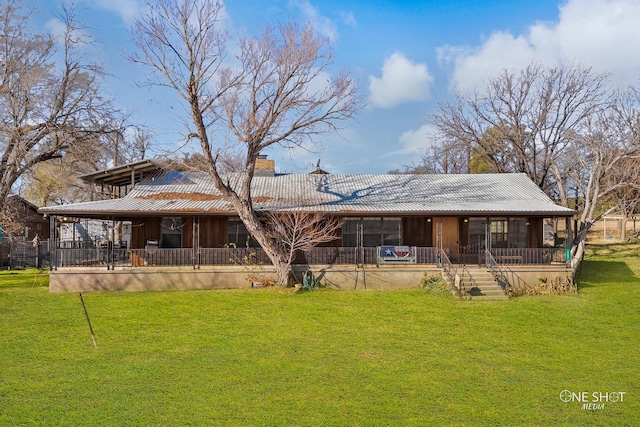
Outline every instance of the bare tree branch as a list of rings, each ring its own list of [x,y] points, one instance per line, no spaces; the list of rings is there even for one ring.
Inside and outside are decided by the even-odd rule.
[[[208,171],[218,189],[235,209],[248,231],[260,244],[276,268],[281,286],[288,284],[291,276],[291,266],[279,240],[259,218],[254,209],[251,196],[251,185],[259,153],[272,145],[299,145],[327,132],[335,131],[343,121],[352,118],[361,106],[355,83],[346,73],[332,79],[328,73],[332,57],[328,41],[315,35],[311,27],[288,24],[267,28],[259,38],[247,36],[239,42],[238,68],[223,68],[221,64],[226,54],[227,35],[219,26],[223,6],[215,0],[160,0],[148,3],[150,12],[137,22],[131,37],[141,53],[130,58],[153,69],[159,79],[156,83],[170,87],[179,93],[187,104],[193,127],[189,134],[199,140]],[[225,141],[213,140],[215,130],[230,134],[236,139],[231,146],[240,147],[244,153],[242,172],[225,175]]]

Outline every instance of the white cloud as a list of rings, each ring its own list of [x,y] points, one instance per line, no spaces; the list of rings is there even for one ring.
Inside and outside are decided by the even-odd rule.
[[[568,0],[559,10],[558,22],[538,22],[530,26],[525,34],[515,35],[500,31],[494,33],[481,45],[474,48],[455,46],[444,46],[438,49],[439,59],[454,66],[451,84],[454,89],[463,90],[477,86],[484,78],[493,75],[506,68],[518,68],[533,62],[549,65],[565,62],[578,62],[591,67],[597,72],[610,72],[618,84],[636,83],[640,69],[640,56],[636,55],[640,48],[640,3],[636,0]]]
[[[358,25],[354,15],[350,12],[339,11],[338,14],[343,23],[350,26],[355,27]]]
[[[124,22],[129,23],[136,19],[142,9],[142,3],[136,0],[92,0],[90,3],[102,9],[114,12],[120,16]]]
[[[396,106],[405,102],[418,101],[424,101],[430,99],[430,86],[433,82],[433,77],[429,72],[426,64],[414,63],[408,59],[400,52],[397,52],[386,59],[382,67],[382,75],[380,78],[372,76],[369,77],[370,82],[369,86],[371,103],[374,107],[385,108],[391,108]]]
[[[379,158],[384,158],[397,155],[422,154],[429,144],[430,139],[430,135],[435,135],[436,131],[433,125],[426,124],[415,130],[409,130],[403,133],[400,136],[398,140],[400,144],[401,148],[384,154]]]
[[[67,26],[64,22],[57,18],[49,19],[45,24],[45,26],[56,42],[61,45],[64,44],[66,35],[68,30]],[[93,39],[90,33],[83,29],[79,28],[74,28],[71,33],[72,37],[71,39],[74,43],[78,43],[77,48],[83,45],[86,47],[92,43]]]
[[[297,7],[303,15],[310,23],[313,26],[314,30],[326,37],[332,42],[338,39],[338,32],[335,23],[330,19],[324,16],[311,4],[309,0],[291,0],[290,5]]]

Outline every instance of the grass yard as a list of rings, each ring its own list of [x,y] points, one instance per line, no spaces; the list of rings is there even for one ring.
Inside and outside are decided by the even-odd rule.
[[[78,294],[48,294],[46,276],[29,272],[0,272],[0,425],[121,426],[215,425],[226,426],[421,426],[444,425],[467,426],[626,426],[639,425],[640,397],[640,245],[594,245],[582,270],[578,295],[525,297],[495,302],[469,302],[420,290],[385,292],[323,290],[301,293],[272,289],[146,293],[92,293],[83,295],[99,345],[94,348]],[[588,391],[588,403],[593,403],[593,393],[619,398],[617,402],[604,402],[603,409],[587,410],[576,398]],[[559,398],[563,389],[574,393],[566,404]]]

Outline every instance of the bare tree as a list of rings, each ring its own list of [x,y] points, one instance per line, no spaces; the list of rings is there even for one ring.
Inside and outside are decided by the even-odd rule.
[[[64,10],[61,16],[66,26],[59,45],[50,34],[33,34],[28,31],[27,16],[19,10],[22,3],[16,0],[4,0],[0,6],[0,202],[3,206],[15,183],[36,165],[65,155],[72,152],[78,153],[90,149],[95,152],[95,145],[101,136],[110,131],[104,119],[115,113],[109,101],[101,96],[100,80],[102,76],[102,70],[94,64],[86,63],[76,53],[84,42],[71,10]]]
[[[565,169],[559,167],[557,161],[568,143],[568,135],[594,113],[608,106],[609,96],[606,87],[608,75],[594,73],[588,68],[578,65],[565,64],[557,67],[545,68],[539,65],[530,65],[519,71],[504,70],[500,75],[489,79],[483,87],[470,95],[458,94],[453,102],[440,104],[438,112],[429,117],[428,121],[437,127],[441,135],[448,140],[465,144],[468,150],[487,163],[493,172],[524,172],[544,191],[551,194],[555,191],[562,204],[567,205]]]
[[[489,80],[482,89],[469,96],[458,95],[454,103],[441,104],[438,113],[429,118],[445,138],[465,144],[472,153],[471,159],[487,165],[492,172],[524,172],[543,190],[567,207],[570,199],[568,188],[574,188],[578,221],[577,239],[573,240],[571,265],[575,271],[583,257],[587,231],[603,215],[616,210],[620,205],[620,193],[637,187],[640,125],[637,92],[633,90],[621,95],[610,89],[607,75],[593,73],[589,68],[567,64],[557,67],[545,68],[533,64],[519,71],[504,71],[498,76]],[[470,169],[477,167],[470,163]]]
[[[419,162],[411,165],[407,165],[401,170],[390,171],[390,173],[429,174],[458,174],[470,172],[471,158],[472,154],[469,150],[466,145],[455,140],[439,139],[433,142],[423,151]]]
[[[640,163],[640,101],[633,90],[617,97],[611,109],[599,112],[590,117],[578,131],[573,133],[566,154],[579,166],[572,169],[569,177],[577,188],[582,205],[579,211],[578,233],[572,249],[572,266],[575,271],[584,255],[587,233],[593,224],[602,217],[620,208],[621,194],[638,188],[638,167]],[[602,205],[603,200],[609,205]]]
[[[160,78],[159,84],[174,88],[186,102],[192,123],[189,136],[199,141],[211,176],[217,188],[234,208],[249,232],[263,248],[275,267],[281,285],[289,285],[291,276],[291,267],[279,241],[259,219],[254,209],[251,194],[251,184],[259,154],[272,145],[292,146],[313,143],[315,136],[338,129],[339,123],[353,117],[361,105],[354,80],[345,73],[332,78],[327,74],[333,59],[328,40],[318,37],[309,26],[300,27],[290,24],[267,28],[259,38],[248,36],[239,41],[236,69],[222,68],[222,61],[225,55],[227,35],[219,29],[222,5],[215,0],[161,0],[149,4],[149,12],[137,22],[131,38],[140,51],[130,59],[152,68]],[[243,150],[243,169],[235,174],[223,174],[225,145],[230,142]],[[229,140],[214,139],[216,129],[222,135],[230,135]]]
[[[270,211],[265,216],[269,237],[280,244],[280,250],[285,256],[285,260],[290,266],[299,253],[307,254],[315,247],[321,244],[333,241],[339,238],[337,231],[342,227],[342,220],[324,213],[297,210],[295,211]]]

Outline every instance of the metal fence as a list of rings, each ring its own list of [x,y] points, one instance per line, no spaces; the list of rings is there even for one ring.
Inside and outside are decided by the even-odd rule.
[[[50,257],[41,252],[41,262],[49,262],[49,258],[53,267],[76,266],[187,266],[216,265],[267,265],[271,263],[263,249],[259,248],[202,248],[195,250],[190,248],[170,249],[129,249],[106,246],[86,248],[58,248]],[[367,264],[374,265],[378,263],[378,251],[376,247],[358,248],[332,247],[313,248],[310,252],[298,256],[293,264],[327,265],[342,264]],[[559,248],[496,249],[490,251],[497,264],[514,265],[539,265],[565,262],[565,249]],[[447,251],[452,263],[461,264],[486,264],[485,251],[475,253],[465,252],[458,254]],[[415,264],[440,264],[439,253],[434,247],[417,247],[411,249],[415,251]]]
[[[563,248],[492,248],[490,252],[497,264],[512,265],[537,265],[558,264],[566,262],[566,250]],[[484,249],[470,249],[462,248],[456,253],[449,253],[452,262],[462,264],[471,264],[486,265],[486,254]]]
[[[49,241],[42,241],[36,245],[31,240],[17,239],[13,239],[4,242],[0,247],[0,267],[12,269],[35,268],[47,268],[51,266],[50,250],[49,245]]]

